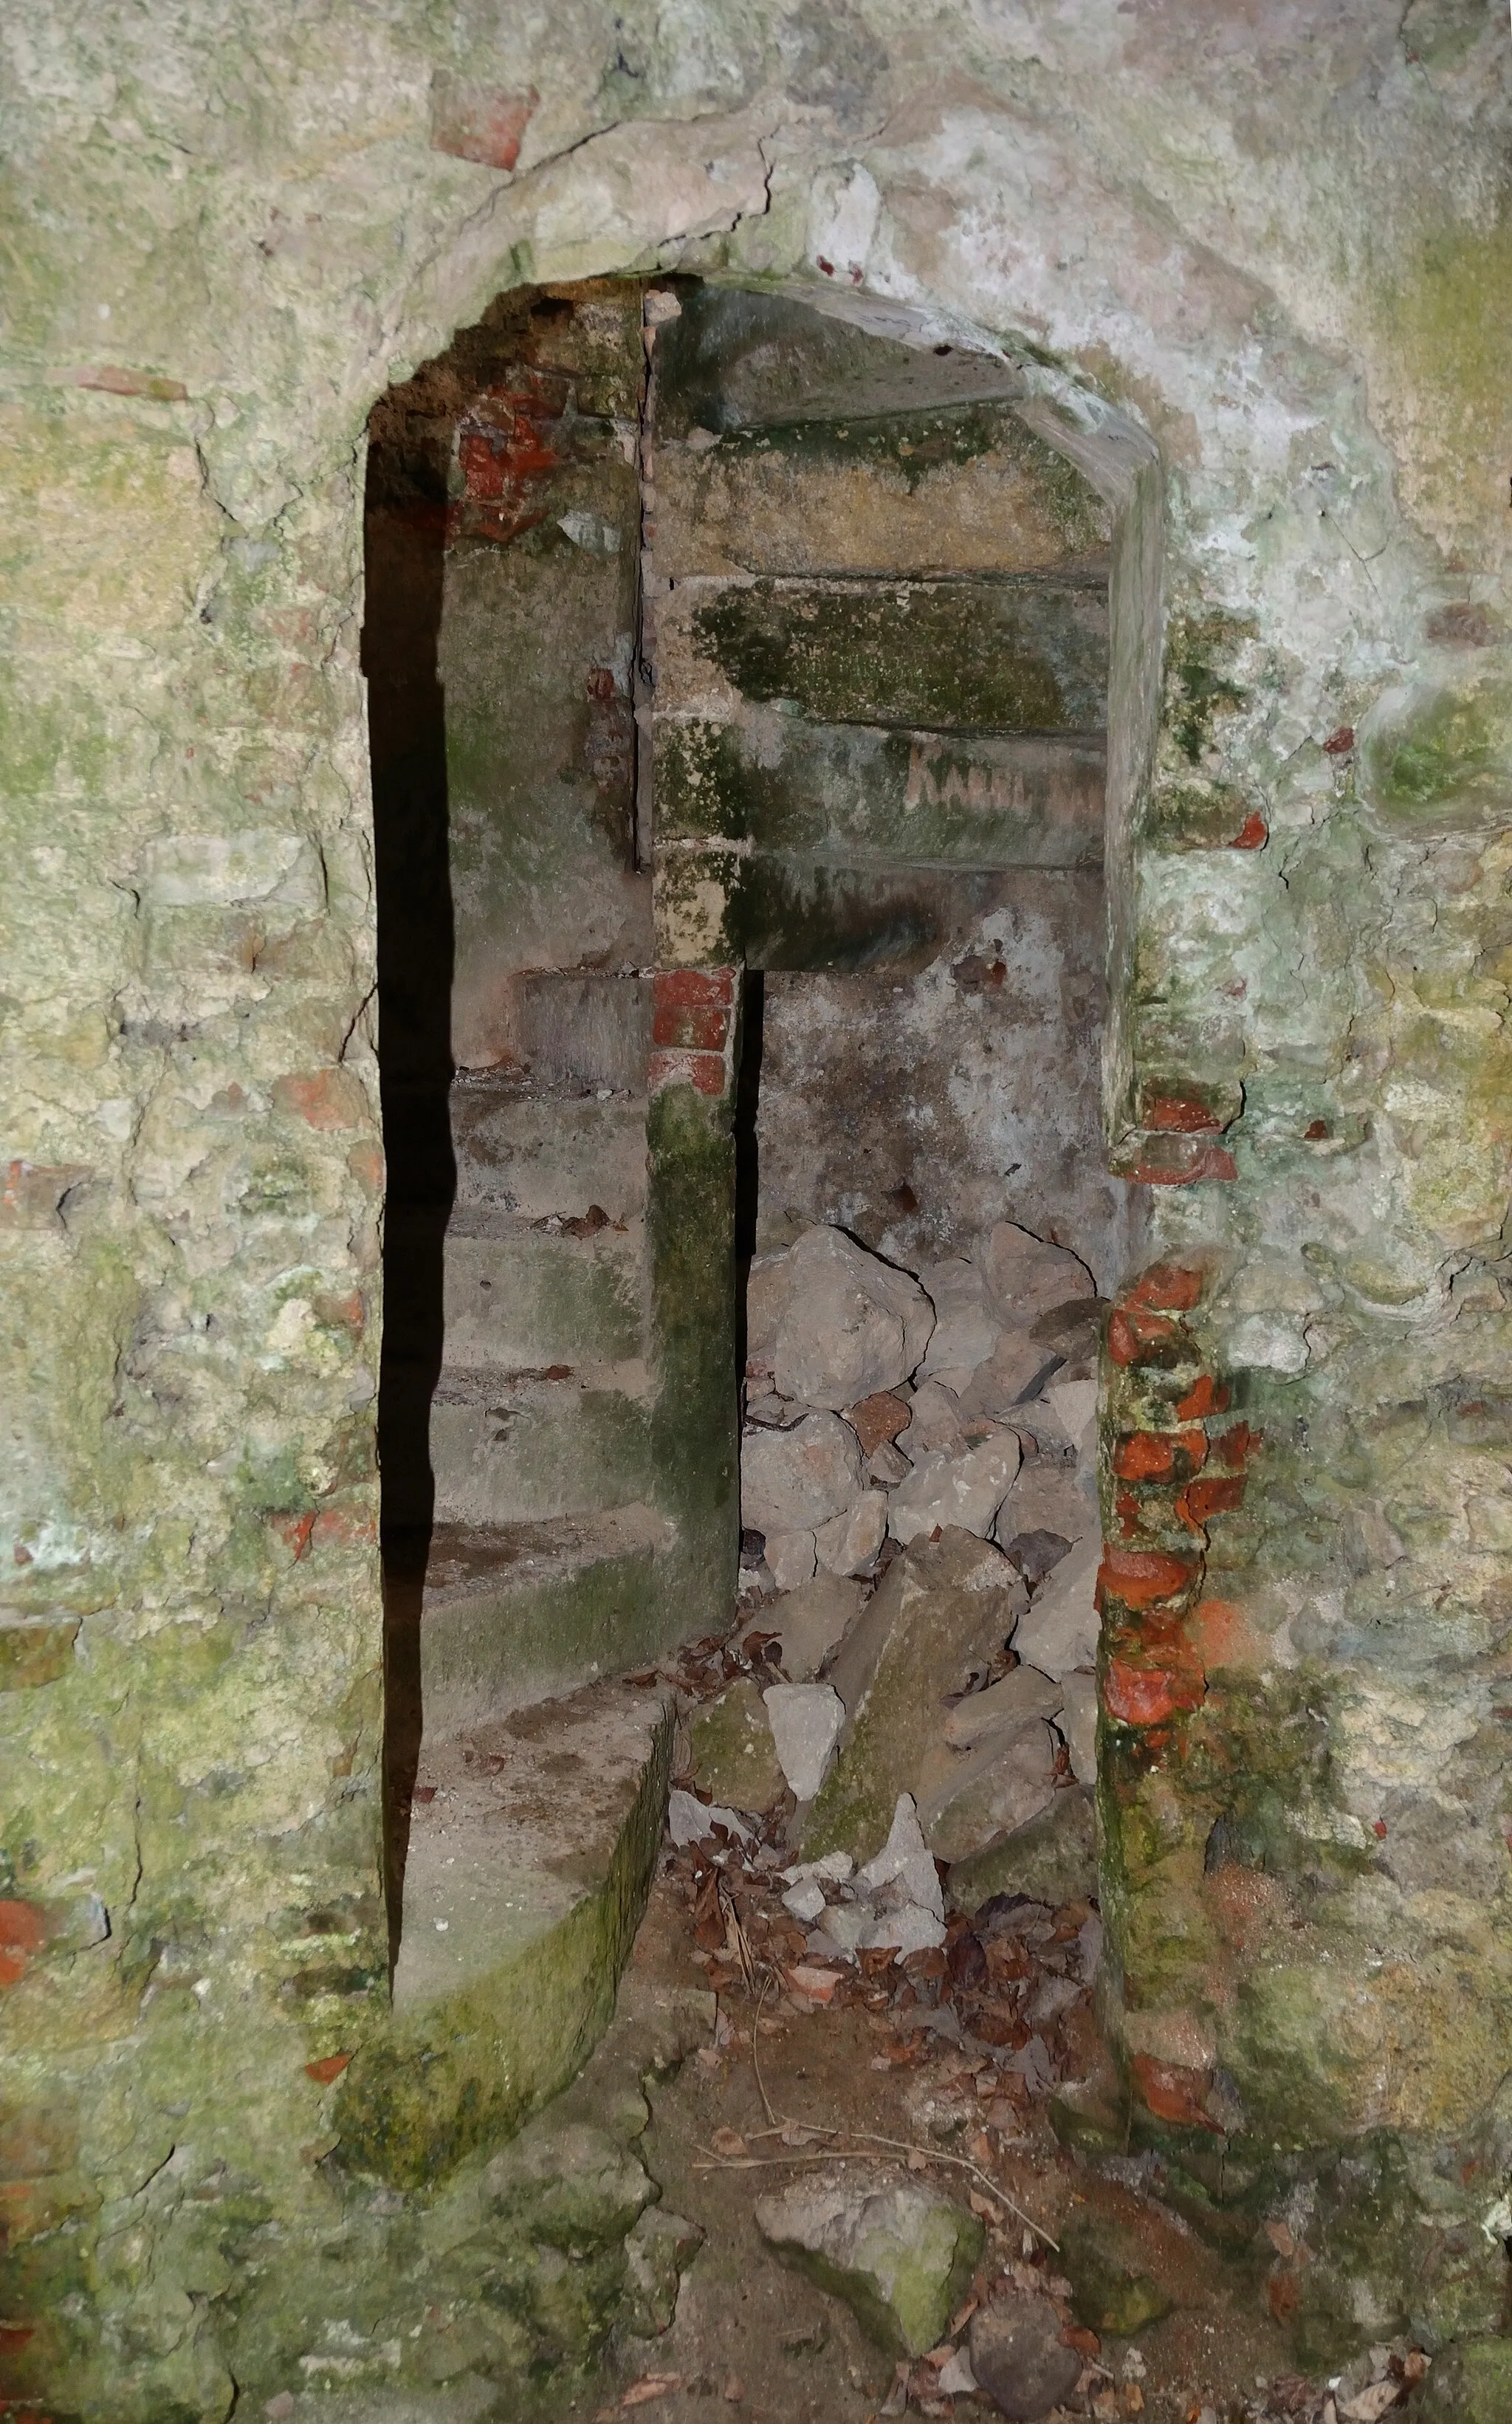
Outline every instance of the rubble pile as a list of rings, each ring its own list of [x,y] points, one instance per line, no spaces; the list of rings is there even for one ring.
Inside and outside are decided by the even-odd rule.
[[[912,1273],[896,1268],[835,1227],[812,1227],[784,1252],[756,1258],[749,1276],[741,1469],[742,1610],[776,1760],[796,1804],[788,1832],[810,1870],[793,1890],[817,1891],[818,1862],[851,1856],[836,1943],[848,1958],[860,1947],[860,1887],[895,1830],[905,1797],[923,1853],[960,1867],[966,1906],[1050,1874],[1068,1886],[1086,1872],[1092,1837],[1087,1793],[1095,1776],[1095,1578],[1101,1552],[1096,1487],[1094,1362],[1100,1305],[1089,1269],[1068,1250],[1002,1221],[971,1252]],[[704,1722],[710,1760],[693,1762],[700,1783],[741,1810],[743,1772],[714,1757],[716,1725]],[[922,1947],[940,1920],[926,1899],[908,1906],[910,1940]]]

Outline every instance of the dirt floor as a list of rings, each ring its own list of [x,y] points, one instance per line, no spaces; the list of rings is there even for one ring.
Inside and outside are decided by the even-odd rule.
[[[579,2402],[588,2418],[645,2414],[656,2424],[857,2424],[901,2414],[985,2418],[986,2398],[942,2395],[938,2378],[978,2303],[1014,2286],[1048,2293],[1085,2365],[1073,2402],[1053,2415],[1218,2424],[1345,2424],[1393,2411],[1420,2364],[1404,2349],[1376,2351],[1334,2385],[1297,2378],[1266,2304],[1265,2269],[1223,2261],[1158,2199],[1149,2161],[1087,2168],[1058,2144],[1049,2114],[1058,2084],[1092,2078],[1105,2059],[1090,2007],[1098,1922],[1088,1902],[1053,1911],[1020,1900],[952,1921],[947,1947],[898,1963],[880,1952],[813,1996],[793,1990],[804,1933],[782,1907],[778,1845],[722,1837],[665,1855],[626,1983],[630,1994],[701,1984],[718,1994],[715,2033],[654,2097],[644,2155],[667,2207],[704,2232],[666,2336],[617,2349],[598,2397]],[[782,2264],[757,2234],[755,2199],[819,2170],[862,2178],[890,2166],[913,2169],[972,2206],[988,2225],[985,2257],[947,2341],[918,2363],[898,2367],[865,2336],[848,2307]],[[1087,2259],[1074,2266],[1067,2250],[1091,2243],[1111,2261],[1100,2332],[1088,2327]],[[1108,2299],[1118,2304],[1122,2331],[1107,2328]]]

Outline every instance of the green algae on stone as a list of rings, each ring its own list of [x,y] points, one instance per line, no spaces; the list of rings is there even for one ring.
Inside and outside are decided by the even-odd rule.
[[[1360,734],[1362,794],[1391,832],[1408,837],[1498,828],[1504,823],[1512,784],[1512,680],[1503,661],[1477,666],[1456,681],[1424,682],[1386,693],[1370,713]]]
[[[1101,590],[1077,582],[1016,582],[1011,577],[995,581],[971,578],[944,583],[840,581],[740,584],[692,612],[692,638],[745,698],[753,702],[791,699],[818,720],[948,730],[1097,732],[1106,721],[1106,604]]]
[[[510,1954],[457,1988],[364,2034],[361,2050],[342,2077],[335,2116],[344,2158],[354,2168],[406,2189],[436,2184],[473,2149],[505,2138],[573,2077],[608,2025],[621,1971],[644,1909],[663,1826],[672,1742],[671,1715],[663,1716],[602,1878],[543,1933],[527,1934]]]
[[[763,1813],[774,1809],[788,1788],[777,1756],[760,1686],[754,1676],[738,1678],[719,1698],[703,1705],[692,1718],[689,1729],[692,1774],[715,1803],[747,1812]]]

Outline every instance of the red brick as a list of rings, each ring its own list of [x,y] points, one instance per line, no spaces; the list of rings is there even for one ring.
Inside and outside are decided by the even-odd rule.
[[[1216,1444],[1218,1460],[1233,1470],[1242,1470],[1250,1457],[1262,1443],[1263,1434],[1252,1430],[1246,1422],[1239,1422],[1220,1436]]]
[[[1183,1422],[1193,1422],[1225,1411],[1229,1403],[1229,1392],[1226,1386],[1215,1380],[1211,1375],[1203,1373],[1176,1408],[1177,1419]]]
[[[1120,1302],[1126,1307],[1178,1313],[1193,1310],[1201,1300],[1203,1274],[1197,1269],[1168,1264],[1158,1264],[1152,1267],[1121,1294]]]
[[[1194,1481],[1184,1490],[1177,1501],[1176,1511],[1180,1518],[1199,1529],[1203,1528],[1214,1514],[1236,1509],[1242,1505],[1246,1488],[1244,1476],[1218,1475]]]
[[[1176,2126],[1198,2127],[1221,2135],[1221,2127],[1205,2111],[1205,2100],[1212,2086],[1211,2074],[1204,2070],[1159,2062],[1150,2055],[1135,2055],[1131,2065],[1136,2088],[1144,2105],[1155,2117]]]
[[[1140,1729],[1163,1725],[1177,1715],[1201,1706],[1206,1693],[1205,1678],[1195,1663],[1170,1667],[1138,1666],[1117,1657],[1109,1661],[1104,1682],[1103,1700],[1108,1714],[1124,1725]]]
[[[1218,1132],[1223,1124],[1210,1107],[1196,1096],[1162,1095],[1146,1099],[1142,1105],[1141,1123],[1145,1128],[1155,1131],[1170,1131],[1184,1134],[1206,1134]]]
[[[713,1004],[691,1005],[663,1004],[659,998],[654,1009],[653,1042],[657,1046],[723,1053],[728,1038],[731,1013],[724,1007]]]
[[[1109,1318],[1106,1340],[1109,1357],[1120,1367],[1145,1362],[1164,1362],[1171,1360],[1168,1350],[1185,1344],[1186,1333],[1178,1323],[1163,1315],[1117,1307]]]
[[[1124,1435],[1116,1445],[1112,1460],[1114,1473],[1122,1479],[1138,1482],[1186,1477],[1201,1469],[1205,1459],[1208,1444],[1205,1432],[1197,1427],[1181,1432],[1166,1433],[1137,1432]]]
[[[1106,1546],[1097,1576],[1098,1598],[1112,1597],[1130,1609],[1146,1609],[1181,1595],[1199,1576],[1197,1562],[1159,1551],[1135,1551]]]

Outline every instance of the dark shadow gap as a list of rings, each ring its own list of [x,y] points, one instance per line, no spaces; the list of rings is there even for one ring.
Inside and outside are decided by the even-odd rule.
[[[435,1505],[429,1448],[430,1402],[441,1365],[443,1249],[456,1183],[449,1115],[454,933],[443,690],[438,676],[451,430],[417,448],[404,389],[385,397],[373,416],[365,502],[366,614],[360,660],[368,680],[375,860],[380,1092],[387,1172],[384,1254],[384,1324],[378,1409],[382,1548],[385,1574],[385,1807],[390,1956],[396,1952],[409,1813],[420,1747],[419,1613]]]
[[[747,1353],[745,1296],[750,1264],[756,1251],[759,1190],[759,1151],[757,1124],[764,1035],[765,978],[762,970],[747,969],[742,980],[740,1046],[734,1110],[735,1175],[734,1241],[737,1276],[737,1303],[735,1337],[737,1387],[742,1382]]]

